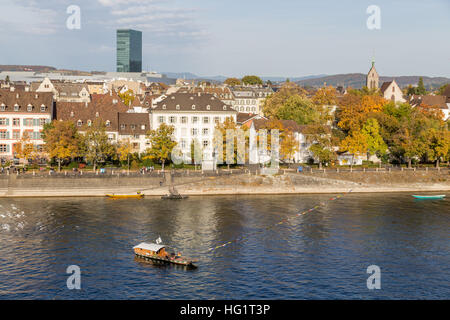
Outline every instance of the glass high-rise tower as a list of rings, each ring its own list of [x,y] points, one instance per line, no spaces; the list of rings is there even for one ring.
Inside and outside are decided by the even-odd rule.
[[[130,29],[117,29],[117,72],[142,72],[142,32]]]

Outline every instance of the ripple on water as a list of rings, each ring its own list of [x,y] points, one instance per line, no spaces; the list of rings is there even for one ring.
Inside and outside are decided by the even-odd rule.
[[[407,194],[349,194],[339,200],[328,202],[330,195],[193,197],[180,202],[169,202],[151,198],[135,201],[112,201],[97,198],[75,199],[0,199],[0,298],[91,299],[342,299],[436,299],[449,298],[450,288],[447,280],[450,270],[448,231],[450,224],[448,201],[414,202]],[[200,259],[198,270],[188,270],[171,266],[159,266],[136,260],[131,249],[136,243],[155,240],[158,236],[184,254]],[[372,264],[379,265],[382,271],[382,290],[375,292],[366,289],[367,267]],[[82,275],[82,291],[66,289],[66,267],[73,264],[80,266]],[[326,204],[317,210],[280,225],[276,223],[321,202]],[[242,237],[241,241],[209,253],[208,248]]]

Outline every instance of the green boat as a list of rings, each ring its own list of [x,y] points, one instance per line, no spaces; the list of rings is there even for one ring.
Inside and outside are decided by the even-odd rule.
[[[430,196],[424,195],[413,195],[414,198],[419,199],[442,199],[446,196],[444,195],[428,195]]]

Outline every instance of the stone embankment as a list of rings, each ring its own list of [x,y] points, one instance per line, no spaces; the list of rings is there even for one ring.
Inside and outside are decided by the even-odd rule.
[[[131,173],[103,174],[62,174],[44,175],[22,174],[0,175],[0,197],[43,197],[66,196],[104,196],[111,193],[120,194],[134,194],[139,190],[147,196],[160,196],[168,193],[168,187],[174,185],[180,194],[193,195],[281,194],[322,193],[360,192],[405,192],[450,191],[450,170],[418,171],[404,171],[338,172],[329,170],[325,172],[319,171],[298,173],[291,171],[280,171],[280,174],[270,175],[257,175],[242,171],[210,173],[192,172],[154,172],[150,174]]]

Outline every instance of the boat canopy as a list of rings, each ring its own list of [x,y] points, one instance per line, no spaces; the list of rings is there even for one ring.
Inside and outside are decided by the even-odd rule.
[[[165,245],[163,245],[152,243],[147,243],[143,242],[138,245],[134,246],[133,249],[137,248],[141,249],[148,250],[155,252],[157,252],[161,249],[165,247]]]

